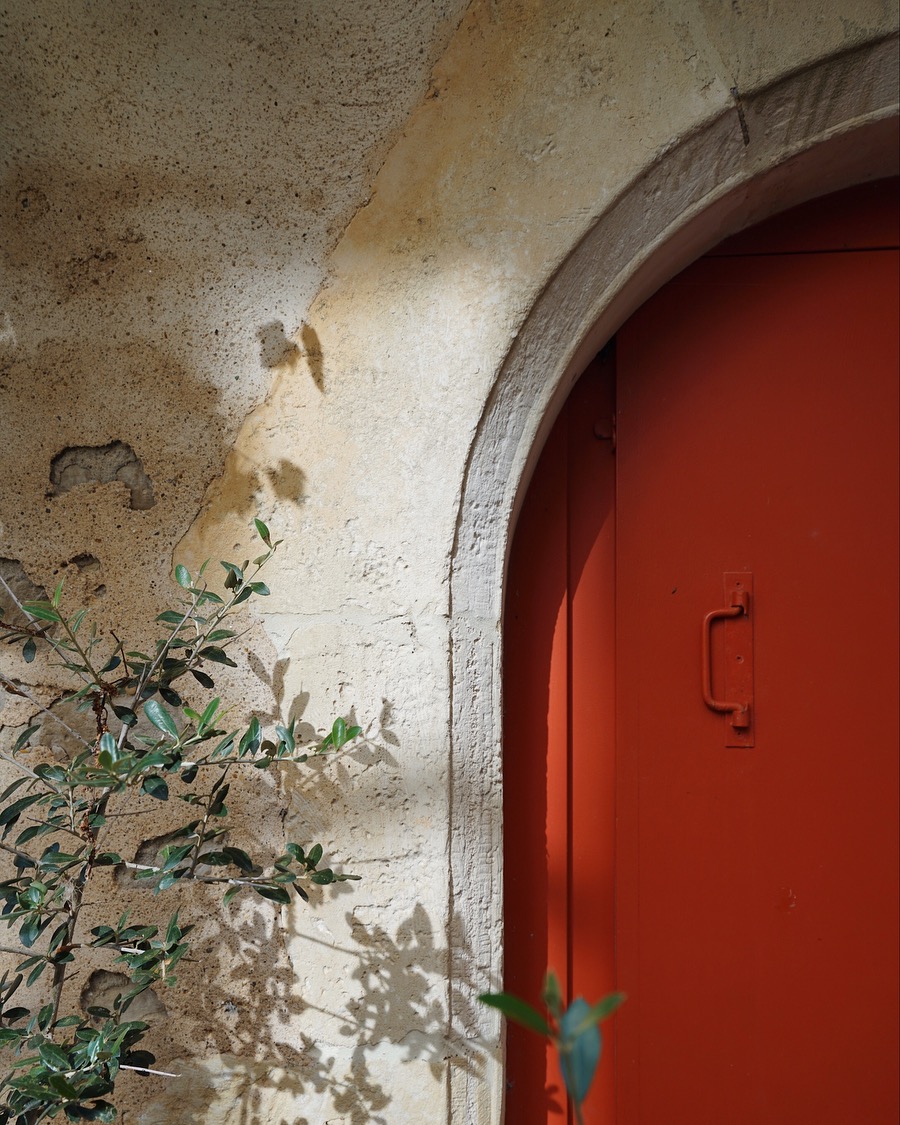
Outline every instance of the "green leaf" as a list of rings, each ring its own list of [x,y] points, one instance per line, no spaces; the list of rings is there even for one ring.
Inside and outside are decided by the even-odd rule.
[[[210,661],[223,664],[232,667],[239,667],[220,647],[209,645],[200,650],[199,656]]]
[[[134,711],[127,707],[113,704],[112,709],[117,718],[130,728],[137,723],[137,716]]]
[[[551,1029],[542,1015],[533,1007],[519,998],[511,994],[502,992],[497,994],[483,994],[478,997],[480,1001],[501,1011],[504,1016],[539,1034],[547,1037],[551,1036]]]
[[[85,607],[74,614],[69,623],[69,627],[73,634],[78,632],[88,612]]]
[[[174,610],[168,610],[159,614],[156,618],[157,623],[169,624],[176,626],[181,625],[185,620],[185,614]]]
[[[171,945],[181,937],[182,931],[178,922],[178,910],[172,916],[168,925],[165,937],[165,941],[167,945]]]
[[[328,868],[324,868],[311,875],[311,881],[318,885],[329,885],[337,881],[337,879],[332,869]]]
[[[190,669],[192,676],[204,687],[208,689],[212,689],[216,686],[213,680],[207,673],[194,669]]]
[[[212,723],[220,704],[220,698],[216,697],[209,703],[201,715],[198,723],[198,727],[203,728],[208,726]]]
[[[55,1073],[47,1075],[47,1082],[55,1094],[70,1100],[77,1100],[80,1094],[63,1075]]]
[[[209,603],[224,605],[223,599],[212,591],[206,590],[198,594],[197,601],[198,605]]]
[[[141,789],[145,794],[161,801],[167,801],[169,796],[168,786],[165,780],[161,777],[157,775],[149,775],[142,780]]]
[[[176,582],[182,587],[186,589],[190,588],[192,584],[191,575],[187,568],[181,564],[176,565],[174,573]]]
[[[0,797],[0,802],[4,801],[14,792],[23,785],[27,783],[29,779],[26,777],[18,777],[5,789]],[[38,728],[30,728],[32,731]]]
[[[113,735],[108,732],[104,732],[101,736],[99,743],[99,749],[100,753],[107,753],[114,763],[118,759],[119,753],[117,741]]]
[[[226,577],[224,582],[225,588],[230,590],[235,589],[242,583],[244,578],[242,570],[235,564],[223,561],[219,564],[226,570]]]
[[[39,792],[30,794],[15,801],[0,812],[0,826],[5,826],[8,831],[26,809],[30,807],[43,798],[45,794]]]
[[[177,867],[193,848],[194,844],[178,845],[179,846],[170,845],[162,849],[160,854],[163,861],[161,871],[166,872]]]
[[[590,1008],[586,1018],[595,1023],[607,1018],[628,998],[624,992],[614,992],[606,996]]]
[[[256,594],[260,596],[270,596],[270,591],[267,585],[260,581],[250,582],[248,587]]]
[[[25,731],[20,734],[13,746],[12,751],[14,755],[20,750],[27,744],[33,734],[40,730],[40,725],[33,725],[28,727]]]
[[[229,886],[229,888],[225,891],[223,898],[223,905],[227,905],[239,893],[242,888],[240,884]]]
[[[121,658],[117,655],[113,655],[100,670],[101,675],[113,670],[121,664]]]
[[[305,861],[307,869],[311,870],[315,868],[321,859],[323,854],[323,848],[321,844],[315,844],[309,851]]]
[[[287,905],[291,901],[289,892],[285,887],[277,885],[263,885],[257,884],[253,886],[253,890],[263,898],[283,904]]]
[[[23,657],[26,663],[31,663],[35,659],[36,653],[36,644],[33,638],[29,638],[24,644],[22,652]]]
[[[546,974],[543,993],[542,997],[546,1006],[556,1019],[559,1019],[563,1009],[563,999],[557,976],[551,968]]]
[[[42,958],[32,969],[26,981],[26,987],[29,987],[37,981],[47,967],[49,963]]]
[[[209,642],[213,642],[231,638],[237,635],[235,631],[228,629],[216,629],[209,633],[205,639]]]
[[[227,815],[227,810],[224,803],[230,789],[230,784],[225,784],[216,792],[214,797],[209,806],[208,815],[212,817],[223,817]]]
[[[34,916],[30,916],[22,925],[19,932],[19,939],[23,946],[27,948],[31,948],[42,932],[50,922],[49,918],[43,921],[38,917]]]
[[[178,737],[178,730],[174,720],[167,710],[154,700],[148,700],[144,705],[143,709],[146,716],[152,724],[176,741]]]
[[[67,1054],[58,1046],[50,1042],[43,1042],[39,1048],[39,1053],[45,1064],[54,1069],[63,1070],[69,1069],[69,1060]],[[52,1015],[52,1005],[50,1005],[50,1015]]]
[[[33,603],[23,603],[22,607],[28,614],[34,618],[51,622],[60,622],[61,618],[58,612],[47,602],[37,602]]]
[[[77,1015],[71,1015],[58,1019],[54,1024],[54,1029],[80,1025],[82,1022],[82,1017]]]
[[[121,864],[123,861],[121,856],[114,852],[104,852],[97,855],[94,860],[94,866],[113,866]]]
[[[66,1104],[65,1109],[66,1116],[73,1121],[84,1121],[106,1123],[114,1122],[117,1114],[116,1108],[110,1103],[102,1100],[97,1100],[91,1106],[84,1103],[76,1104]]]
[[[241,849],[229,846],[224,848],[223,852],[229,857],[230,861],[238,867],[244,874],[252,874],[257,873],[258,869],[248,854]]]
[[[266,524],[261,520],[255,517],[254,522],[257,532],[261,539],[267,546],[271,547],[270,532]]]
[[[255,754],[258,748],[261,737],[261,727],[258,718],[254,716],[251,720],[245,733],[242,737],[239,744],[238,752],[241,757],[246,753]]]
[[[590,1007],[583,998],[577,997],[559,1019],[560,1034],[559,1040],[560,1066],[568,1093],[575,1105],[580,1107],[588,1093],[600,1059],[602,1043],[599,1028],[589,1019]]]

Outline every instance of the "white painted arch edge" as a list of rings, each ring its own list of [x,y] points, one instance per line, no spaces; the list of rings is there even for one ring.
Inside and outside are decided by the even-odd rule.
[[[592,357],[630,315],[667,280],[728,235],[800,202],[862,181],[898,174],[898,41],[895,36],[822,60],[742,99],[751,143],[745,145],[734,111],[726,112],[655,156],[641,176],[628,185],[571,252],[530,310],[499,372],[471,448],[461,498],[451,581],[451,635],[452,683],[449,949],[468,947],[469,963],[480,977],[474,984],[450,978],[451,1039],[478,1040],[486,1047],[486,1072],[478,1078],[450,1066],[452,1125],[500,1125],[503,1106],[502,1040],[498,1016],[475,1003],[476,992],[499,985],[502,975],[501,615],[507,554],[517,512],[547,433],[574,382]]]

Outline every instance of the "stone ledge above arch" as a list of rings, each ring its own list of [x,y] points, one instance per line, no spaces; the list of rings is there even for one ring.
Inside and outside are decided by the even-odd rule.
[[[531,308],[499,373],[484,410],[470,452],[460,506],[451,580],[452,679],[451,908],[450,948],[463,932],[488,988],[502,980],[501,643],[502,596],[508,544],[520,500],[547,432],[566,395],[590,358],[640,304],[681,269],[730,234],[807,199],[865,180],[896,174],[898,165],[898,38],[891,36],[788,74],[656,153],[641,176],[629,184],[573,249]],[[454,1017],[456,1034],[483,1039],[494,1059],[486,1081],[474,1082],[463,1073],[452,1081],[452,1121],[499,1125],[502,1111],[502,1056],[499,1018],[466,1002]]]

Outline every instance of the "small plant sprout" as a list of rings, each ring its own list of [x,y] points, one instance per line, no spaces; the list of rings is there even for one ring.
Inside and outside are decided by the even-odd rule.
[[[558,980],[553,970],[548,970],[542,996],[547,1012],[546,1016],[525,1001],[510,993],[481,994],[480,1001],[499,1010],[505,1017],[550,1040],[558,1054],[560,1068],[568,1095],[574,1109],[577,1125],[583,1125],[583,1105],[591,1086],[601,1057],[602,1041],[599,1023],[611,1015],[626,998],[623,993],[613,992],[592,1006],[580,996],[565,1008]]]

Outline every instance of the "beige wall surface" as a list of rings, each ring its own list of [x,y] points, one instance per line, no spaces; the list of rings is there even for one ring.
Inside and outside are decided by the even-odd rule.
[[[229,679],[228,695],[249,713],[296,715],[316,729],[352,710],[365,729],[364,744],[318,770],[285,772],[243,815],[260,844],[320,836],[362,881],[300,909],[246,909],[230,931],[209,899],[199,905],[200,958],[153,1018],[157,1058],[184,1077],[133,1083],[123,1101],[126,1122],[499,1124],[502,1110],[501,1028],[474,1000],[502,974],[499,680],[503,565],[516,502],[555,407],[591,354],[657,285],[724,235],[800,199],[893,170],[896,159],[896,5],[876,0],[620,0],[405,0],[401,3],[105,4],[13,0],[0,15],[4,62],[0,223],[0,568],[11,579],[49,589],[65,574],[67,597],[91,606],[100,624],[141,632],[163,604],[172,563],[242,556],[257,514],[285,539],[269,581],[274,593],[241,644],[248,663]],[[59,694],[53,675],[3,654],[4,668],[45,702]],[[11,743],[35,711],[20,698],[0,700],[0,737]]]

